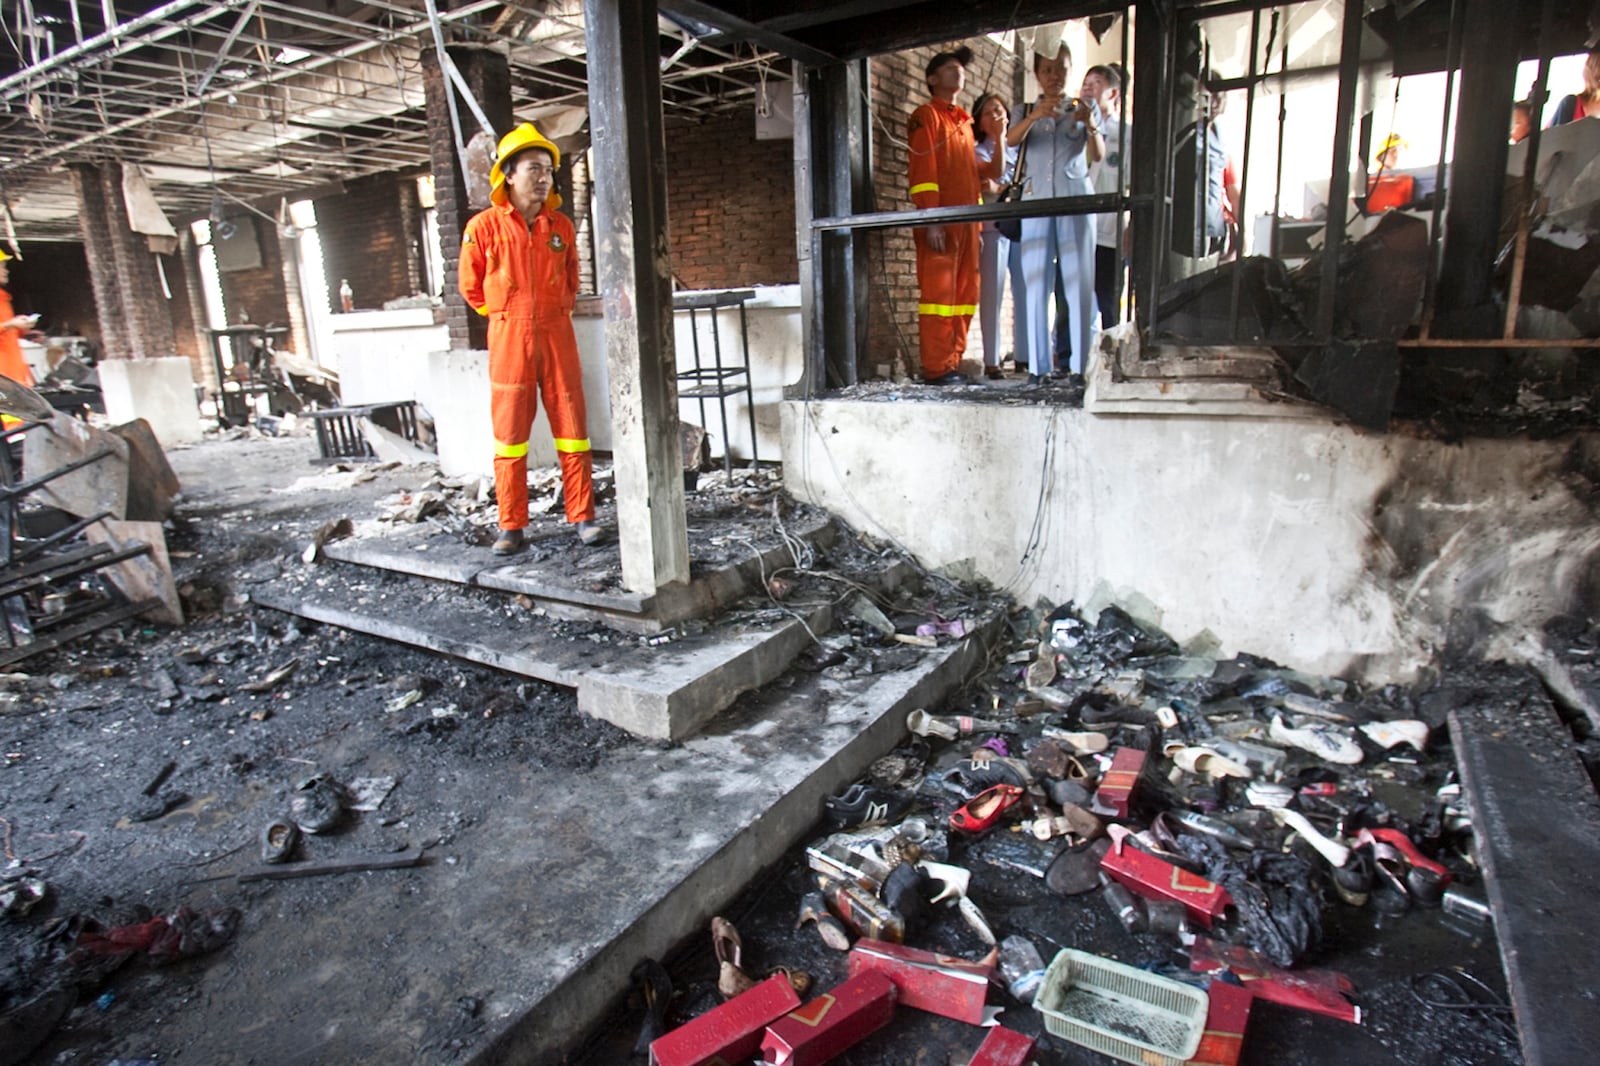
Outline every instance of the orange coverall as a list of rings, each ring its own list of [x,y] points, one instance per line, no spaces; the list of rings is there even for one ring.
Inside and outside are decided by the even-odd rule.
[[[957,370],[966,347],[969,324],[979,302],[980,223],[946,223],[944,227],[946,241],[943,253],[928,247],[923,228],[914,231],[919,289],[919,346],[924,378],[932,379]],[[981,190],[971,118],[964,110],[937,98],[915,110],[909,121],[909,175],[911,200],[918,209],[979,203]]]
[[[528,524],[527,450],[538,393],[542,393],[560,463],[567,521],[575,523],[595,518],[591,454],[579,357],[571,320],[580,275],[572,221],[546,204],[529,225],[510,203],[480,211],[465,227],[458,269],[458,289],[472,307],[489,318],[489,371],[495,454],[494,464],[500,529],[522,529]]]
[[[7,328],[0,330],[0,374],[31,387],[35,381],[20,348],[21,330]],[[11,298],[4,289],[0,289],[0,322],[10,321],[15,315]]]

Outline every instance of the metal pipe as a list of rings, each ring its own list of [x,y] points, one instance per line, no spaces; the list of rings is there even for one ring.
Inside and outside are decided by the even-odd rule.
[[[1094,194],[965,206],[953,206],[913,210],[878,212],[817,218],[810,223],[813,230],[846,231],[884,229],[950,222],[977,222],[1010,218],[1049,217],[1102,213],[1119,208],[1125,198],[1115,194]],[[1130,206],[1144,205],[1150,198],[1143,196],[1130,196],[1126,199]]]
[[[1247,91],[1245,136],[1239,180],[1240,193],[1238,210],[1235,221],[1239,229],[1239,247],[1236,252],[1231,290],[1230,309],[1230,335],[1238,339],[1238,318],[1242,279],[1242,273],[1237,264],[1243,259],[1245,226],[1244,205],[1248,187],[1256,82],[1257,58],[1260,42],[1260,10],[1252,14],[1249,69],[1249,85]]]
[[[1451,0],[1446,56],[1447,77],[1440,134],[1440,157],[1436,163],[1434,203],[1430,225],[1429,252],[1426,263],[1420,333],[1424,339],[1430,334],[1437,293],[1440,248],[1442,241],[1441,224],[1445,198],[1445,171],[1444,150],[1452,120],[1452,104],[1456,69],[1460,62],[1462,46],[1460,18],[1460,0]]]
[[[115,46],[109,59],[122,51],[121,42],[126,35],[166,23],[168,18],[188,8],[196,6],[196,0],[173,0],[151,12],[121,24],[117,24],[110,0],[104,0],[104,12],[108,27],[114,27],[86,41],[57,53],[49,62],[27,68],[0,80],[0,94],[4,94],[14,86],[21,86],[24,91],[31,87],[33,79],[57,67],[63,67],[103,46]],[[214,13],[239,6],[248,0],[216,0],[211,6]],[[168,24],[163,27],[169,35],[178,31],[182,26]]]
[[[259,6],[259,0],[249,0],[247,7],[239,15],[238,19],[217,50],[215,57],[211,65],[202,76],[195,90],[195,96],[203,96],[206,88],[225,62],[229,60],[229,52]]]
[[[1334,155],[1328,202],[1329,206],[1318,298],[1316,325],[1317,335],[1324,340],[1332,336],[1339,255],[1345,237],[1350,191],[1350,143],[1357,84],[1356,79],[1362,26],[1363,0],[1345,0],[1342,32],[1339,94],[1334,126]]]
[[[421,28],[423,22],[418,22],[385,38],[370,41],[354,42],[336,52],[326,61],[315,61],[279,69],[261,77],[220,90],[214,90],[209,96],[125,120],[96,134],[36,152],[25,161],[31,165],[72,153],[97,142],[138,127],[149,121],[186,113],[208,100],[221,100],[231,93],[238,93],[274,84],[309,70],[320,69],[328,63],[349,58],[411,36]],[[497,6],[493,0],[479,0],[467,7],[440,17],[447,22],[469,17],[484,8]]]

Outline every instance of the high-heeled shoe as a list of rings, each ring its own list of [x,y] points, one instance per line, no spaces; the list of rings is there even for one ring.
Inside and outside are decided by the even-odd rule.
[[[714,952],[719,963],[718,991],[726,999],[731,999],[754,987],[757,982],[742,970],[742,942],[733,924],[719,916],[712,919],[710,928],[713,941]]]
[[[975,834],[983,832],[997,823],[1006,810],[1020,802],[1024,794],[1024,789],[1008,784],[997,784],[986,790],[951,814],[949,821],[951,828],[963,832]]]

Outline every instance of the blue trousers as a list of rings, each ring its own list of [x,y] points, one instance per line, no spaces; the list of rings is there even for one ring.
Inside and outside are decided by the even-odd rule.
[[[1042,376],[1051,374],[1054,348],[1051,343],[1051,298],[1054,288],[1051,270],[1057,268],[1070,314],[1072,370],[1081,374],[1091,340],[1096,313],[1094,290],[1094,246],[1093,215],[1023,219],[1020,259],[1027,297],[1028,348],[1031,373]]]
[[[1013,356],[1018,366],[1028,365],[1027,319],[1025,307],[1027,288],[1024,284],[1020,256],[1020,244],[1008,240],[991,225],[985,225],[981,231],[979,316],[983,343],[983,358],[985,367],[997,367],[999,363],[999,313],[1005,289],[1005,273],[1010,272],[1013,292]]]

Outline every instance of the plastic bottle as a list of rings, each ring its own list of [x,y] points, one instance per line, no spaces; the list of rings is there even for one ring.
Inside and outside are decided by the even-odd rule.
[[[1012,996],[1024,1004],[1031,1004],[1044,977],[1045,965],[1035,946],[1025,937],[1014,934],[1004,938],[999,945],[999,964],[1002,975]]]
[[[354,311],[353,291],[347,279],[342,279],[339,288],[339,293],[342,312],[347,313]]]

